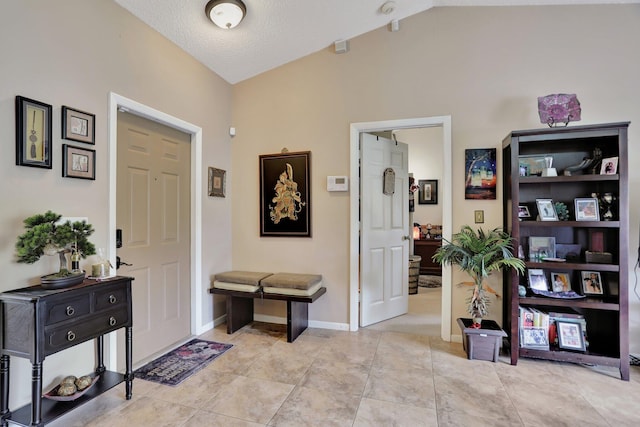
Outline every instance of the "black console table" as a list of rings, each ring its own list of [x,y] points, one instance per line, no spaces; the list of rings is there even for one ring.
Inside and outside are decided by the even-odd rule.
[[[63,289],[43,289],[40,285],[10,291],[0,294],[0,316],[2,328],[0,335],[0,416],[2,426],[6,426],[8,421],[25,426],[42,426],[125,381],[126,385],[126,399],[130,400],[132,393],[132,308],[131,285],[132,277],[115,277],[99,281],[85,279],[83,283]],[[42,398],[42,364],[47,356],[93,339],[96,340],[97,366],[94,374],[101,376],[89,391],[75,400],[60,402]],[[31,403],[11,412],[8,407],[10,382],[9,373],[10,356],[28,358],[32,364]],[[104,335],[125,327],[125,374],[106,370],[104,363]],[[61,374],[68,375],[81,373],[66,372]]]

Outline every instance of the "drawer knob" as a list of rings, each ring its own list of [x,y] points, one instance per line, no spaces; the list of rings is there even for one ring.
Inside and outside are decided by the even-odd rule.
[[[75,312],[75,308],[74,310],[73,306],[67,306],[66,308],[66,312],[67,316],[73,316]]]
[[[109,325],[111,326],[115,326],[117,322],[115,318],[116,317],[111,316],[109,319]]]
[[[74,341],[76,337],[76,334],[72,331],[68,331],[67,334],[67,340],[70,341]]]
[[[117,302],[117,298],[113,295],[110,295],[109,298],[109,303],[111,304],[115,304]]]

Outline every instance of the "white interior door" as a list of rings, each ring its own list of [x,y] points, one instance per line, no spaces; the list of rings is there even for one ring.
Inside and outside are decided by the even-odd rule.
[[[365,326],[408,313],[408,269],[409,243],[408,228],[409,208],[408,195],[409,191],[408,178],[408,145],[370,134],[360,133],[361,165],[361,244],[360,293],[361,297],[360,316],[360,325]],[[392,195],[383,194],[384,174],[386,168],[392,168],[395,174],[392,187],[394,191]]]
[[[118,112],[117,203],[117,228],[122,229],[122,247],[117,250],[118,255],[131,266],[122,265],[117,274],[135,277],[132,287],[133,299],[133,358],[134,364],[190,336],[191,301],[190,292],[190,135],[158,123],[128,113]]]

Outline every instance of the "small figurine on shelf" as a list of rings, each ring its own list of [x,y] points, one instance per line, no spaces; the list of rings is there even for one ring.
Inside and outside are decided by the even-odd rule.
[[[614,214],[612,206],[616,198],[613,193],[607,192],[602,195],[600,199],[601,205],[601,219],[605,221],[609,221],[614,220]]]

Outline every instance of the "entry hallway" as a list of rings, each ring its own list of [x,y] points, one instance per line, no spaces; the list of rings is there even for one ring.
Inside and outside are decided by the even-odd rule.
[[[246,427],[269,426],[495,426],[640,426],[640,368],[632,366],[631,382],[620,382],[614,369],[596,369],[577,365],[523,359],[516,367],[509,365],[505,356],[498,362],[467,360],[461,345],[422,335],[361,329],[357,333],[308,328],[294,343],[287,343],[285,329],[280,325],[254,323],[231,335],[226,334],[223,324],[199,338],[235,344],[233,348],[177,387],[163,386],[138,379],[134,380],[132,401],[125,401],[123,384],[51,424],[57,427],[83,426],[134,427],[182,426],[187,427],[218,426]]]

